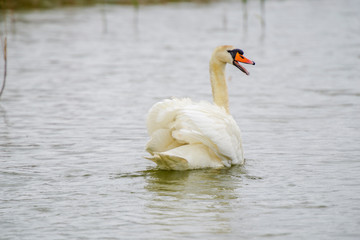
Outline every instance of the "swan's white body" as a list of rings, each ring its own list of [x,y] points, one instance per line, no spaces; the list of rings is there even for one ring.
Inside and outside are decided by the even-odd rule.
[[[225,50],[234,48],[231,46],[222,46],[215,49],[210,62],[210,75],[213,94],[215,104],[204,102],[195,103],[188,99],[169,99],[155,104],[150,110],[148,114],[147,123],[148,132],[151,138],[147,144],[146,149],[152,156],[147,158],[156,163],[160,169],[177,170],[181,170],[205,168],[216,168],[229,167],[234,164],[243,164],[244,161],[240,130],[232,116],[228,112],[228,100],[227,89],[224,72],[225,70],[225,64],[232,61]]]

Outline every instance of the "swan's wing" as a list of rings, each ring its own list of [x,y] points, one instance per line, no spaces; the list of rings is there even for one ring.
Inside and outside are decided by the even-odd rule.
[[[149,111],[147,118],[147,126],[148,132],[151,138],[147,143],[146,150],[153,155],[156,152],[164,152],[184,144],[177,141],[173,138],[172,133],[173,130],[171,126],[172,126],[180,109],[192,104],[190,99],[169,99],[162,101],[155,104],[153,106]]]
[[[210,148],[222,161],[225,166],[229,166],[232,164],[242,164],[244,160],[243,159],[242,142],[241,144],[240,130],[232,116],[225,112],[222,108],[208,103],[203,102],[198,104],[194,104],[180,110],[174,123],[174,129],[172,136],[179,141],[182,141],[192,143],[196,143],[200,142]]]
[[[219,166],[219,162],[226,166],[243,163],[243,157],[240,134],[240,131],[233,118],[218,106],[207,103],[192,103],[190,99],[172,99],[157,103],[149,111],[147,122],[148,131],[151,136],[151,138],[147,145],[147,151],[154,156],[151,160],[155,161],[159,166],[164,163],[168,157],[175,156],[188,161],[192,168],[206,167],[206,162],[204,159],[208,158],[208,167]],[[190,147],[186,147],[182,145],[190,145]]]
[[[149,110],[147,118],[147,127],[149,135],[151,136],[153,132],[159,129],[165,128],[169,128],[169,125],[174,121],[179,109],[181,109],[187,106],[192,105],[192,101],[187,98],[183,98],[185,99],[167,99],[163,101],[157,103],[153,105],[151,109]]]

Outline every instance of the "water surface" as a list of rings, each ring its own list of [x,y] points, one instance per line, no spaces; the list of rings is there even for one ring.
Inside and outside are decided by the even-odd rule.
[[[102,5],[84,8],[66,8],[44,11],[17,12],[15,25],[8,24],[8,82],[0,103],[0,219],[1,239],[359,239],[360,161],[360,31],[359,2],[355,0],[274,1],[259,1],[229,1],[206,4],[186,3],[142,6],[137,10],[129,6]],[[223,44],[232,44],[243,49],[248,57],[256,62],[256,66],[248,66],[249,78],[232,66],[227,67],[231,112],[242,130],[246,166],[220,170],[172,171],[158,171],[153,163],[143,158],[146,154],[144,147],[148,138],[145,126],[146,112],[156,101],[173,96],[212,101],[207,62],[214,47]]]

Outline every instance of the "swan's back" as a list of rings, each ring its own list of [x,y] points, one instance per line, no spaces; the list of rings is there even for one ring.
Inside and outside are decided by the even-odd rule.
[[[147,145],[146,149],[152,156],[148,158],[156,163],[160,169],[166,169],[181,170],[203,168],[209,167],[214,168],[228,167],[234,164],[243,164],[244,160],[239,128],[231,115],[227,113],[224,109],[216,105],[205,102],[194,103],[189,99],[173,99],[171,100],[165,100],[156,104],[150,109],[147,120],[147,126],[149,134],[151,138]]]

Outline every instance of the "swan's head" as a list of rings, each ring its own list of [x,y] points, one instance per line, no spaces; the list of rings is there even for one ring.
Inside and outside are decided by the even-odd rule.
[[[224,45],[226,46],[221,46],[216,49],[215,49],[214,53],[216,56],[216,58],[222,62],[234,65],[235,66],[243,72],[249,76],[249,72],[239,63],[243,63],[255,65],[255,62],[248,59],[244,56],[244,52],[240,49],[235,48],[232,46]]]
[[[249,72],[238,62],[249,64],[255,65],[255,62],[250,60],[245,57],[244,56],[244,52],[240,49],[234,49],[230,50],[227,50],[227,51],[231,56],[232,57],[232,61],[231,63],[243,72],[248,75],[249,75]]]

